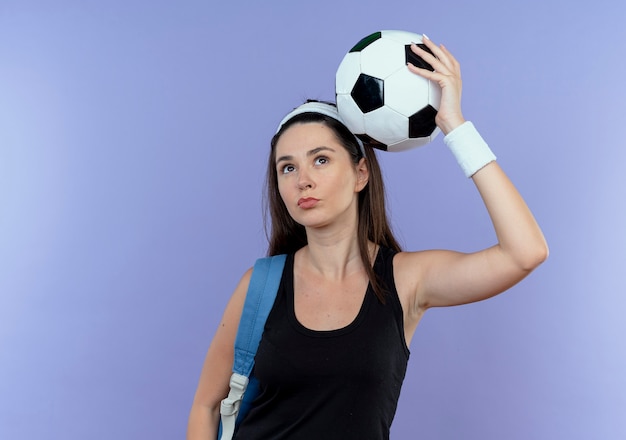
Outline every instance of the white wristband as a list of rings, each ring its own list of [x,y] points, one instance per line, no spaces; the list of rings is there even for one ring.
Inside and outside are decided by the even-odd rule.
[[[444,142],[452,152],[463,171],[468,178],[472,176],[479,170],[491,162],[496,160],[496,157],[487,144],[470,121],[466,121],[461,125],[457,127],[444,137]]]

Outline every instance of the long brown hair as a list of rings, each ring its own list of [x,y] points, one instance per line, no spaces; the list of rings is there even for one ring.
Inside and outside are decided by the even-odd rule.
[[[322,123],[333,131],[337,138],[350,155],[353,163],[357,165],[363,155],[355,137],[342,123],[333,118],[318,113],[306,112],[295,116],[284,124],[271,140],[271,150],[268,160],[266,179],[265,210],[265,229],[269,240],[268,255],[272,255],[294,253],[308,243],[305,228],[299,224],[290,216],[278,190],[278,181],[275,152],[276,144],[285,130],[297,123]],[[401,249],[390,228],[385,204],[385,192],[382,174],[375,152],[372,147],[365,145],[364,150],[369,172],[368,183],[358,196],[358,224],[357,237],[361,258],[374,292],[380,301],[385,302],[385,295],[380,282],[373,269],[368,246],[369,241],[396,251]],[[268,213],[270,221],[268,226]]]

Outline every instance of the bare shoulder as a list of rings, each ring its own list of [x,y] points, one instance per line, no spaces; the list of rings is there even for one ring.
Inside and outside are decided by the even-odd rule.
[[[407,288],[414,290],[418,288],[421,280],[429,269],[432,264],[443,258],[445,258],[458,253],[444,250],[422,250],[420,251],[404,251],[397,253],[394,259],[394,275],[396,282],[400,282]]]
[[[225,351],[230,352],[234,343],[246,296],[247,290],[250,282],[252,271],[251,267],[241,277],[227,304],[214,337],[213,344]]]
[[[253,268],[249,268],[242,276],[231,297],[227,305],[220,327],[226,325],[238,327],[238,326],[246,295],[250,282]]]
[[[437,267],[445,267],[452,263],[455,259],[462,257],[463,253],[452,251],[435,249],[433,250],[427,250],[404,252],[398,253],[394,259],[394,276],[398,293],[404,305],[404,300],[412,311],[419,314],[423,313],[423,310],[428,307],[425,300],[423,300],[423,292],[426,290]]]
[[[252,272],[252,268],[249,268],[242,276],[238,284],[232,294],[228,302],[217,330],[214,337],[213,344],[225,351],[228,355],[232,349],[239,324]]]
[[[431,250],[409,251],[399,252],[396,256],[394,262],[394,269],[400,276],[404,275],[413,279],[416,275],[423,274],[431,267],[435,265],[444,263],[449,260],[457,258],[467,254],[460,252],[450,250],[436,249],[429,249]]]

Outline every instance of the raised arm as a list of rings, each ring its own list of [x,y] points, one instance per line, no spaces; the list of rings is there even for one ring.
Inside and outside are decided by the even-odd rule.
[[[492,247],[472,253],[437,250],[398,254],[396,260],[396,277],[400,288],[412,298],[408,301],[414,313],[408,316],[418,316],[429,307],[458,305],[483,300],[504,291],[520,281],[547,258],[548,248],[542,232],[521,195],[497,163],[490,159],[491,152],[470,123],[464,120],[461,110],[461,77],[459,64],[444,46],[437,46],[425,37],[424,42],[433,52],[434,56],[416,46],[412,49],[435,68],[434,72],[409,66],[413,72],[438,83],[442,89],[441,105],[437,117],[437,124],[446,136],[445,141],[450,146],[468,176],[472,178],[484,202],[493,224],[498,242]],[[454,137],[454,145],[450,145]]]

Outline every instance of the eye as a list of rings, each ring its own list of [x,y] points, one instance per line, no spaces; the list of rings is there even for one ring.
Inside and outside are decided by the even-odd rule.
[[[295,168],[293,165],[289,164],[282,166],[281,170],[282,174],[287,174],[295,170]]]
[[[320,156],[315,159],[315,165],[323,165],[329,162],[328,158],[324,156]]]

